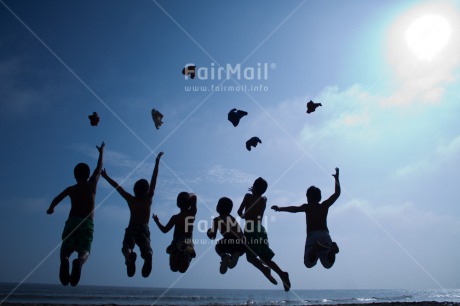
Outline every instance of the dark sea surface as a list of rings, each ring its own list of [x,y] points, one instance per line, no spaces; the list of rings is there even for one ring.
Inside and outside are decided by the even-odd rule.
[[[1,283],[0,288],[0,303],[38,303],[61,304],[107,304],[130,305],[271,305],[311,305],[358,304],[397,302],[417,302],[428,301],[460,303],[460,289],[412,290],[293,290],[287,293],[281,290],[249,290],[189,289],[143,288],[92,286],[64,287],[60,285],[34,284],[23,284],[17,288],[17,284],[11,284]]]

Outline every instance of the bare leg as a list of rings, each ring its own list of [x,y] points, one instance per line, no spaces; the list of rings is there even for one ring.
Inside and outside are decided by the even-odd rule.
[[[265,266],[256,256],[252,255],[254,254],[246,253],[247,261],[253,265],[263,273],[270,281],[272,283],[275,285],[277,285],[277,283],[276,279],[274,279],[270,272],[271,272],[269,267]]]
[[[325,268],[331,268],[334,263],[335,263],[336,255],[339,251],[339,249],[336,243],[334,242],[332,242],[330,249],[330,250],[327,256],[328,256],[329,263],[327,267],[325,265]],[[324,266],[324,264],[322,265]]]
[[[269,267],[277,273],[280,277],[282,281],[285,291],[289,291],[291,286],[291,284],[289,278],[289,274],[286,272],[281,270],[277,264],[274,261],[270,260],[266,260],[265,263]]]
[[[179,262],[179,272],[181,273],[185,273],[188,269],[190,264],[191,258],[189,255],[185,254],[182,254],[178,257],[180,257]]]
[[[72,271],[70,277],[70,282],[71,286],[76,286],[79,282],[81,275],[81,270],[84,263],[85,263],[89,256],[89,252],[85,251],[86,252],[79,252],[78,257],[78,259],[74,259],[72,263]]]
[[[59,278],[63,286],[67,286],[69,283],[70,276],[69,271],[69,266],[70,266],[69,262],[69,258],[72,252],[73,251],[65,250],[61,248],[60,255],[60,267]]]
[[[170,254],[170,268],[172,272],[176,272],[179,271],[179,259],[177,254]]]

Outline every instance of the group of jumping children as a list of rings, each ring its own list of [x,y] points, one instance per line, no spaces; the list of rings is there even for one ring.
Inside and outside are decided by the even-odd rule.
[[[46,213],[52,214],[55,207],[69,195],[71,204],[69,215],[63,230],[60,257],[59,279],[64,286],[70,285],[76,286],[80,280],[81,270],[90,253],[94,228],[93,224],[97,184],[101,175],[125,199],[130,211],[130,219],[124,235],[122,251],[127,269],[127,274],[130,278],[135,274],[137,254],[133,251],[136,244],[144,263],[142,269],[142,277],[148,277],[152,269],[152,250],[150,242],[149,221],[162,152],[157,155],[150,183],[145,179],[138,180],[133,187],[134,195],[124,190],[116,181],[111,178],[103,167],[103,156],[105,145],[104,141],[100,146],[96,146],[99,152],[97,166],[91,175],[89,165],[82,163],[77,164],[74,169],[76,184],[68,187],[53,199]],[[267,233],[261,222],[266,208],[267,198],[263,196],[269,184],[260,176],[254,182],[245,196],[237,212],[240,217],[245,220],[244,232],[232,213],[233,201],[225,196],[218,200],[216,209],[219,215],[212,220],[212,225],[207,234],[210,239],[215,239],[218,231],[224,237],[216,243],[215,251],[221,258],[220,273],[225,274],[228,268],[234,268],[240,256],[246,254],[247,261],[256,267],[272,283],[276,285],[277,281],[271,274],[272,269],[280,278],[285,291],[289,291],[291,286],[288,273],[284,271],[272,260],[275,254],[269,247]],[[337,167],[333,175],[335,182],[335,193],[321,203],[321,190],[313,185],[306,191],[307,203],[299,206],[271,207],[276,212],[282,211],[294,213],[301,212],[306,213],[307,234],[304,257],[304,263],[307,268],[314,267],[319,259],[325,268],[331,268],[339,251],[337,244],[331,240],[327,225],[327,216],[329,208],[340,196],[339,170]],[[173,240],[166,250],[169,255],[170,271],[185,273],[196,254],[193,243],[193,226],[197,210],[197,195],[187,192],[180,192],[177,197],[177,205],[181,212],[172,216],[166,225],[162,224],[156,214],[151,217],[162,232],[166,233],[174,228]],[[68,260],[74,251],[79,255],[72,262],[72,269]]]

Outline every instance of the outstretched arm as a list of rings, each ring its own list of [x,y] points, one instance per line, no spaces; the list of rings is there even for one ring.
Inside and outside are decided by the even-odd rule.
[[[122,188],[116,181],[109,177],[105,168],[104,168],[101,173],[102,177],[107,180],[108,183],[117,190],[122,197],[129,203],[129,201],[131,197],[131,195]]]
[[[303,205],[299,206],[295,206],[279,207],[275,205],[271,207],[271,208],[277,212],[288,212],[292,213],[305,212],[305,206]]]
[[[151,198],[153,197],[155,189],[158,172],[159,163],[160,159],[164,153],[162,152],[161,152],[157,155],[155,165],[152,176],[151,180],[150,185],[148,196]]]
[[[169,221],[166,226],[164,226],[161,224],[157,215],[153,215],[153,219],[160,230],[164,233],[166,233],[170,231],[173,227],[175,223],[175,215],[171,217]]]
[[[66,188],[66,189],[53,199],[47,211],[47,214],[52,214],[54,211],[54,207],[58,205],[62,200],[70,194],[70,192],[69,188]]]
[[[334,177],[335,181],[335,191],[333,195],[332,195],[326,200],[322,203],[328,206],[330,206],[334,204],[334,203],[339,197],[341,193],[341,189],[339,179],[339,168],[335,168],[336,172],[336,173],[332,175]]]

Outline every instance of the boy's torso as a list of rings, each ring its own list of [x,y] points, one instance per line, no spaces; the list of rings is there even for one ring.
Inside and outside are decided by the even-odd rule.
[[[243,235],[241,228],[238,223],[234,217],[230,215],[224,216],[221,215],[216,218],[217,220],[217,226],[220,233],[225,237],[225,236],[229,236],[242,237]]]
[[[307,233],[316,230],[328,230],[327,225],[327,217],[329,208],[325,205],[317,203],[306,203],[305,206],[306,217],[307,229]]]
[[[186,237],[184,238],[191,238],[193,234],[193,226],[195,219],[195,215],[190,212],[182,212],[176,215],[175,214],[174,235],[174,239]]]
[[[263,216],[266,206],[267,199],[265,197],[261,196],[257,196],[252,194],[248,194],[250,202],[250,204],[246,206],[244,213],[244,218],[245,216],[246,221],[260,222],[262,220]]]
[[[152,201],[148,199],[138,199],[134,197],[132,197],[128,204],[130,211],[130,220],[129,224],[139,224],[137,225],[145,224],[149,225],[151,209]]]
[[[71,200],[71,209],[68,216],[83,218],[88,218],[93,219],[94,215],[95,198],[96,192],[96,188],[91,184],[87,182],[79,183],[70,187],[69,196]]]

